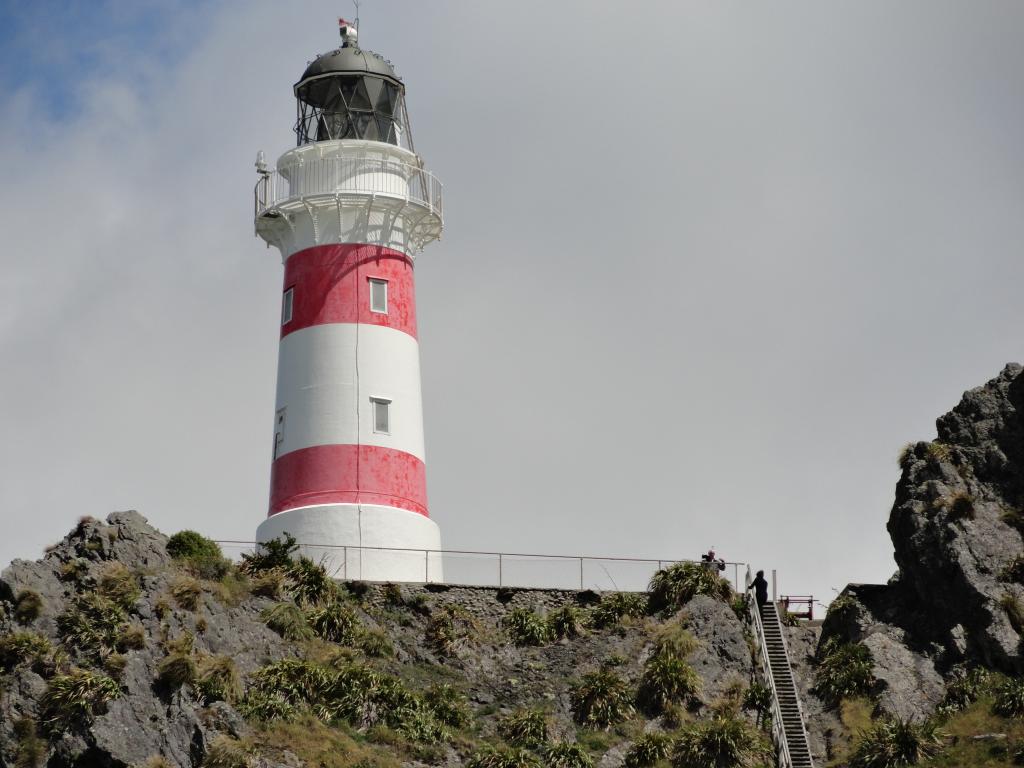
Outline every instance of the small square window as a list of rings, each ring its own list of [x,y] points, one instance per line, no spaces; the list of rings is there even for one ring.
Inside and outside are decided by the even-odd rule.
[[[383,434],[390,434],[390,400],[378,398],[371,398],[371,402],[373,411],[373,432]]]
[[[370,288],[370,305],[371,311],[379,313],[388,313],[388,281],[381,279],[372,278],[369,280]]]
[[[293,308],[294,287],[293,287],[286,290],[283,295],[282,312],[282,317],[281,324],[284,325],[292,320]]]

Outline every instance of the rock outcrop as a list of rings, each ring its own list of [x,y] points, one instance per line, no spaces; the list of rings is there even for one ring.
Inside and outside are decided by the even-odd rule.
[[[966,392],[958,406],[937,420],[937,440],[907,446],[901,458],[902,473],[888,525],[899,570],[887,585],[849,585],[825,621],[822,641],[835,636],[865,643],[872,651],[882,708],[907,717],[931,712],[943,695],[944,679],[955,665],[977,665],[1014,674],[1024,670],[1021,635],[1024,630],[1024,568],[1020,568],[1024,525],[1024,376],[1020,365],[1011,364],[986,385]]]

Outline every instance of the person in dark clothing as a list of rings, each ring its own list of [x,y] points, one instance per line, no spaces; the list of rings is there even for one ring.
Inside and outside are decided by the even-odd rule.
[[[759,608],[768,602],[768,584],[764,576],[763,570],[759,570],[756,574],[755,578],[747,589],[754,589],[755,593],[755,597]]]

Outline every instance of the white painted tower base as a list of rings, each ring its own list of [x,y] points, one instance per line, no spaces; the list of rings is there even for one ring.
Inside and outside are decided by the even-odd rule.
[[[256,541],[260,543],[279,538],[287,531],[300,545],[300,553],[323,565],[332,577],[340,579],[401,582],[443,582],[440,530],[436,523],[422,515],[392,507],[363,504],[329,504],[295,508],[272,515],[257,528]]]

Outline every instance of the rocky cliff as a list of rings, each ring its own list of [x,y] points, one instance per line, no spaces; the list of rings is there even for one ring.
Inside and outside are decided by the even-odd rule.
[[[711,595],[697,594],[652,615],[645,595],[332,582],[314,563],[285,558],[240,569],[221,560],[171,557],[167,538],[133,511],[99,520],[85,519],[39,561],[15,561],[0,575],[0,766],[255,766],[259,765],[394,766],[401,764],[483,765],[487,750],[506,750],[523,765],[619,766],[630,747],[647,733],[674,732],[673,739],[700,738],[702,723],[735,722],[756,750],[764,747],[764,735],[753,728],[756,711],[741,711],[744,693],[752,679],[751,640],[716,576]],[[589,709],[591,695],[608,710]]]
[[[937,420],[936,440],[908,445],[899,459],[902,471],[888,525],[899,570],[886,585],[850,585],[833,605],[826,620],[821,640],[837,637],[865,644],[872,652],[879,701],[885,710],[904,716],[922,716],[933,711],[943,695],[945,680],[956,666],[978,666],[1015,675],[1024,668],[1021,639],[1024,628],[1024,552],[1021,535],[1024,530],[1024,380],[1021,365],[1011,364],[985,385],[966,392],[957,407]]]

